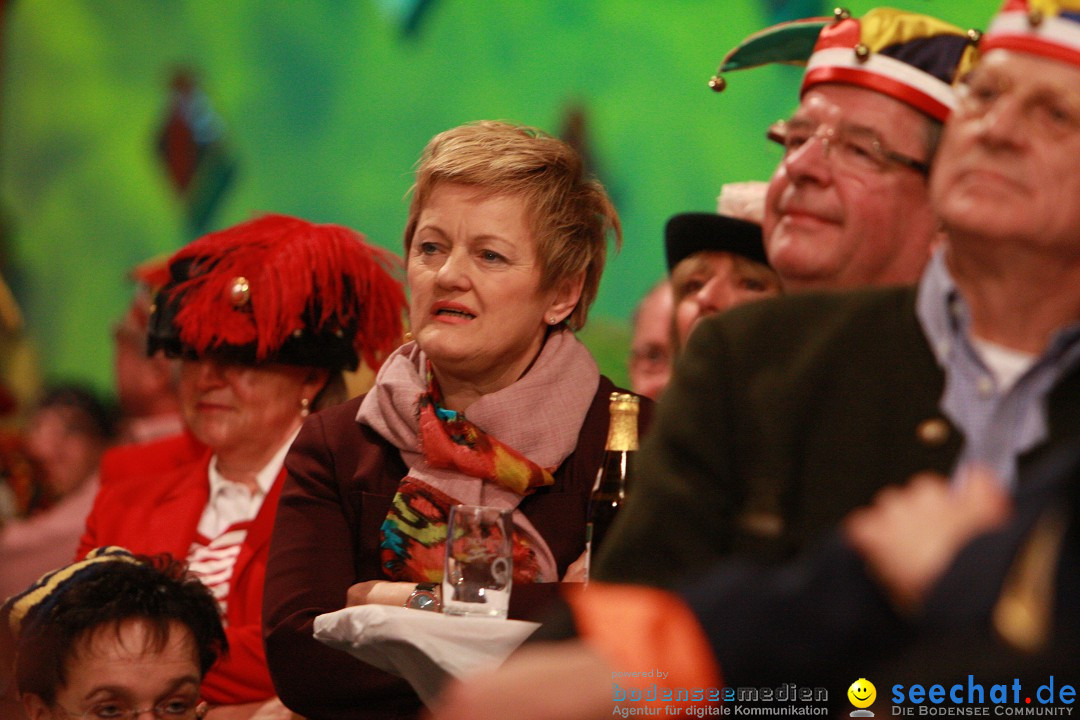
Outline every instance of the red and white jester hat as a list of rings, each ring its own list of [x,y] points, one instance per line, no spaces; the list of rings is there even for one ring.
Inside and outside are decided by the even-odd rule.
[[[1009,49],[1050,58],[1080,66],[1080,0],[1006,0],[1002,9],[992,22],[982,40],[980,48],[983,53],[996,48]]]
[[[806,64],[800,95],[817,84],[837,83],[861,86],[895,98],[943,122],[955,105],[954,82],[969,70],[975,61],[980,33],[976,30],[964,30],[930,16],[887,8],[874,8],[860,18],[852,17],[847,10],[837,7],[832,18],[811,18],[784,23],[751,35],[725,56],[718,73],[709,83],[717,92],[727,85],[719,74],[775,62]]]

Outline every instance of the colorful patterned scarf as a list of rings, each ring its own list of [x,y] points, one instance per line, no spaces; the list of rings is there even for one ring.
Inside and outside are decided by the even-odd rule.
[[[549,582],[558,580],[555,561],[548,546],[517,505],[528,493],[554,482],[551,472],[573,451],[586,413],[599,384],[599,373],[589,353],[569,331],[552,332],[530,370],[513,385],[482,397],[468,407],[468,414],[442,409],[439,388],[431,375],[425,354],[413,343],[406,344],[389,357],[357,414],[357,421],[370,426],[400,450],[409,471],[399,487],[382,528],[382,568],[387,579],[416,582],[438,581],[442,578],[447,522],[451,506],[458,503],[489,505],[514,510],[514,582]]]

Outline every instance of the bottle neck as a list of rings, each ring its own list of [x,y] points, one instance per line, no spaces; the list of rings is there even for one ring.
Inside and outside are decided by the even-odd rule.
[[[637,412],[621,410],[612,413],[605,450],[617,452],[636,451],[638,447]]]

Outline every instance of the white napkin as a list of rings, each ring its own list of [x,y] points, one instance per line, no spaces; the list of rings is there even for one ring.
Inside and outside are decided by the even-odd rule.
[[[433,700],[449,676],[460,677],[473,671],[501,664],[540,625],[534,622],[453,616],[389,605],[360,605],[317,616],[314,621],[314,637],[327,645],[347,652],[362,661],[405,678],[412,686],[425,704]]]

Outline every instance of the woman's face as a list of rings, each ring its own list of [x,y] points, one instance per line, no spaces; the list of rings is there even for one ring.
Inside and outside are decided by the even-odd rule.
[[[479,196],[474,188],[455,184],[440,184],[433,190],[420,213],[407,258],[407,279],[410,292],[410,317],[413,336],[432,361],[441,382],[446,374],[484,388],[485,393],[505,387],[520,377],[538,353],[550,320],[561,321],[571,312],[580,294],[580,282],[565,282],[548,291],[540,290],[541,268],[523,200],[517,196]]]
[[[91,719],[115,717],[131,710],[145,711],[156,707],[175,711],[167,717],[190,718],[198,703],[201,677],[196,648],[190,631],[176,622],[172,625],[165,642],[159,649],[146,623],[139,620],[125,620],[117,626],[110,624],[101,626],[79,639],[65,660],[66,683],[57,689],[53,706],[47,706],[37,695],[24,695],[24,705],[30,720],[45,720],[49,718],[84,714]]]
[[[301,423],[301,399],[313,400],[322,384],[311,377],[319,374],[307,368],[274,364],[255,367],[223,362],[211,359],[181,361],[179,390],[182,409],[186,423],[196,437],[220,455],[231,453],[258,456],[277,449]]]
[[[775,272],[767,266],[728,252],[716,251],[699,251],[679,262],[672,273],[672,283],[675,300],[675,329],[678,346],[684,348],[692,330],[703,318],[753,300],[780,294],[781,288],[779,279]]]

